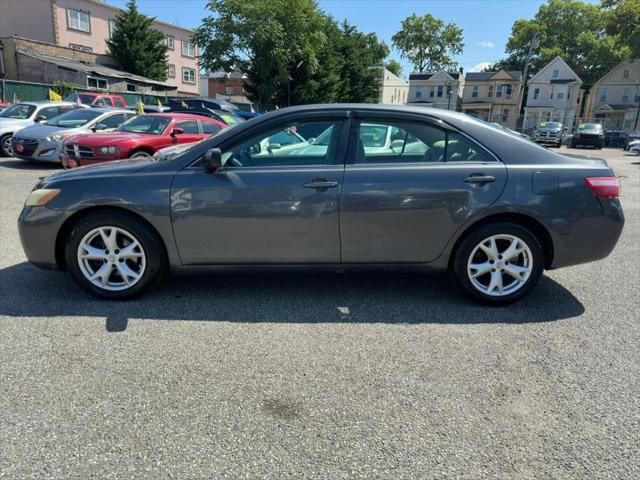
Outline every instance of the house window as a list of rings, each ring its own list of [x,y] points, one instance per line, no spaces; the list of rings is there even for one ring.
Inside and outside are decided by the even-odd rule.
[[[607,102],[608,93],[608,89],[606,88],[600,88],[599,91],[599,98],[600,102],[604,103]]]
[[[90,17],[89,13],[78,10],[67,9],[68,28],[84,32],[91,33],[90,22]]]
[[[630,70],[624,70],[623,75],[623,79],[625,79],[625,80],[630,78]]]
[[[176,69],[175,64],[168,64],[168,69],[167,76],[173,78],[175,78],[176,74]]]
[[[502,112],[502,122],[507,122],[509,114],[509,110],[508,109],[504,109]]]
[[[71,48],[75,50],[77,50],[85,52],[92,52],[92,48],[90,47],[85,46],[77,44],[70,43],[69,46]]]
[[[437,97],[442,97],[443,95],[443,86],[439,85],[441,86],[437,86]]]
[[[415,94],[416,98],[421,98],[422,94],[421,88],[417,86]]]
[[[554,90],[552,89],[550,93],[550,99],[553,99],[554,97]]]
[[[479,87],[476,85],[474,85],[472,91],[472,97],[478,97],[479,91]]]
[[[183,83],[195,84],[196,82],[196,76],[195,78],[196,73],[195,69],[183,67],[182,70],[182,77]]]
[[[195,46],[192,42],[188,42],[182,41],[182,55],[188,57],[194,58],[195,56]]]
[[[571,90],[570,88],[567,92],[567,100],[570,100],[571,96]]]
[[[494,87],[495,86],[491,85],[488,88],[488,95],[486,96],[490,97],[493,97],[493,93]]]
[[[628,120],[624,120],[624,124],[623,129],[626,130],[631,130],[633,124],[633,120],[627,119]]]
[[[535,88],[533,94],[533,98],[534,100],[538,100],[540,95],[540,88]]]
[[[110,19],[108,22],[109,38],[112,38],[114,32],[116,28],[116,23],[114,19]]]
[[[552,78],[555,79],[559,78],[559,71],[558,69],[554,69],[552,72]]]
[[[172,35],[168,35],[165,37],[165,41],[167,46],[170,50],[174,50],[175,48],[175,41],[173,36]]]
[[[430,98],[434,98],[435,94],[435,90],[434,87],[430,87],[429,90],[429,96]]]
[[[512,86],[511,84],[507,84],[506,87],[506,92],[505,97],[507,98],[511,98],[512,94]]]
[[[498,86],[496,92],[496,98],[501,98],[503,93],[503,85],[501,84],[499,85]]]
[[[624,88],[623,90],[622,103],[629,103],[630,88]]]
[[[225,86],[224,89],[225,95],[233,95],[233,87],[231,86]],[[395,98],[395,95],[394,96]]]
[[[105,90],[108,88],[108,83],[106,79],[91,77],[87,77],[87,86],[90,88]]]
[[[136,92],[136,86],[135,84],[127,83],[126,86],[127,92]]]
[[[559,90],[557,94],[557,100],[563,100],[564,98],[564,90]]]

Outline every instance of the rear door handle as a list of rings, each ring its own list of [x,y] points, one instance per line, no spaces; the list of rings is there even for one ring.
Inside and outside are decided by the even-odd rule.
[[[309,182],[308,182],[303,185],[304,188],[311,188],[325,191],[329,188],[334,188],[338,186],[338,183],[333,181],[328,181],[324,179],[315,179]]]
[[[497,179],[493,176],[487,175],[472,175],[470,176],[465,178],[462,180],[466,183],[480,183],[478,184],[494,182]]]

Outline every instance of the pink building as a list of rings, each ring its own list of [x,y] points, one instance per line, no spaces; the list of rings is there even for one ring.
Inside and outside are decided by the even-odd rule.
[[[16,35],[83,51],[106,55],[107,49],[106,43],[114,26],[115,17],[120,9],[97,0],[0,0],[0,37]],[[197,95],[199,91],[197,47],[191,42],[192,30],[157,20],[153,26],[163,33],[169,48],[168,55],[169,66],[167,83],[176,86],[180,93]]]

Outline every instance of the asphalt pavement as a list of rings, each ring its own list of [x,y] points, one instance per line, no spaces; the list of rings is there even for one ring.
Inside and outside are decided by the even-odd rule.
[[[640,158],[607,149],[580,153],[607,159],[622,181],[622,200],[627,222],[616,250],[603,261],[545,273],[538,287],[523,301],[505,308],[480,307],[462,298],[443,275],[377,273],[357,274],[308,274],[216,275],[171,279],[139,300],[117,303],[96,300],[79,290],[68,274],[38,270],[27,263],[19,242],[15,220],[32,185],[54,169],[7,158],[0,162],[0,478],[151,478],[327,478],[471,478],[640,478]]]

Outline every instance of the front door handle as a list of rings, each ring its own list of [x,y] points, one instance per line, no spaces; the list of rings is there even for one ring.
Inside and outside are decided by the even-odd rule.
[[[334,188],[338,186],[338,183],[333,181],[328,181],[325,179],[318,178],[304,184],[303,187],[306,188],[310,188],[317,189],[321,191],[325,191],[329,188]]]
[[[470,176],[463,179],[464,183],[474,183],[481,184],[494,182],[497,179],[493,176],[480,174],[475,174]]]

